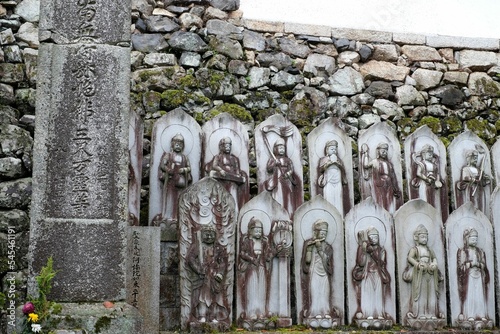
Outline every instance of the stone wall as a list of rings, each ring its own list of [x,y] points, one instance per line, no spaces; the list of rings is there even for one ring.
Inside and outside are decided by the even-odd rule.
[[[253,132],[256,125],[273,114],[283,114],[297,126],[304,137],[324,119],[333,115],[341,119],[348,134],[356,142],[359,134],[375,123],[386,122],[395,129],[401,142],[420,125],[427,125],[448,145],[452,139],[466,129],[476,132],[491,148],[500,129],[500,57],[498,40],[438,37],[340,29],[282,23],[247,21],[237,10],[237,1],[182,1],[134,0],[132,7],[132,68],[131,89],[132,109],[144,119],[144,150],[141,222],[147,224],[150,140],[152,127],[156,119],[180,106],[202,124],[224,110],[239,119],[247,128],[253,144]],[[0,276],[3,294],[7,293],[8,285],[5,280],[8,272],[15,272],[19,303],[25,300],[31,173],[38,38],[38,3],[34,0],[14,1],[0,0]],[[165,330],[179,327],[179,301],[174,288],[161,292],[161,328]],[[8,268],[7,226],[15,226],[15,268]],[[162,280],[169,284],[177,282],[175,258],[162,267]],[[257,195],[255,149],[251,143],[250,160],[251,194]],[[303,151],[305,197],[309,199],[307,150]],[[353,161],[357,161],[357,148],[353,147]],[[356,181],[358,169],[355,162],[354,171]],[[354,202],[361,200],[357,191]]]

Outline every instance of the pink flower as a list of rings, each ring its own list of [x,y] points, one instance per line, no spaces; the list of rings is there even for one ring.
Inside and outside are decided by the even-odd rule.
[[[35,307],[33,303],[32,302],[28,302],[23,306],[22,311],[23,313],[27,315],[27,314],[34,313],[35,309]]]

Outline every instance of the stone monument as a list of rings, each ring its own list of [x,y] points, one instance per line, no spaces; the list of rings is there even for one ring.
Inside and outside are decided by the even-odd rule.
[[[128,221],[130,226],[138,226],[140,223],[140,209],[141,191],[142,171],[143,149],[143,136],[144,130],[141,117],[138,114],[131,111],[131,114],[129,122],[129,157],[130,161],[129,166],[128,201]]]
[[[470,201],[488,217],[490,213],[490,198],[493,185],[492,182],[491,163],[488,148],[484,142],[476,135],[470,131],[465,131],[454,139],[448,148],[448,153],[451,158],[450,165],[452,185],[451,190],[453,208],[456,209],[465,203]]]
[[[209,328],[220,331],[228,330],[232,321],[232,311],[234,276],[235,254],[236,218],[235,203],[233,197],[222,185],[212,178],[205,178],[189,186],[182,194],[179,200],[179,235],[181,311],[181,326],[183,330],[200,330]]]
[[[280,115],[273,115],[257,126],[255,130],[255,144],[257,160],[257,176],[259,187],[259,192],[266,191],[270,192],[275,200],[281,204],[287,210],[290,215],[303,203],[303,175],[301,159],[302,141],[300,134],[297,127]]]
[[[30,273],[29,294],[37,296],[34,278],[51,255],[57,274],[53,281],[53,289],[48,298],[63,303],[62,318],[71,304],[72,325],[90,332],[104,311],[89,311],[96,302],[99,306],[106,300],[115,302],[114,314],[109,317],[111,326],[118,332],[140,332],[141,317],[136,309],[124,303],[126,296],[126,256],[128,216],[127,191],[129,163],[128,155],[130,58],[130,2],[68,2],[57,0],[45,0],[41,2],[38,67],[35,142],[34,146],[33,199],[31,210],[30,249]]]
[[[343,219],[337,209],[320,195],[316,195],[312,200],[305,203],[298,208],[294,215],[294,229],[295,279],[297,307],[297,318],[298,324],[303,324],[314,329],[318,328],[329,329],[343,325],[344,313],[343,307],[344,303],[344,233]]]
[[[152,141],[152,149],[150,167],[149,225],[162,226],[162,240],[177,241],[177,229],[178,199],[180,192],[187,188],[191,183],[199,180],[200,176],[201,146],[201,129],[195,120],[181,109],[174,109],[156,121],[153,128]]]
[[[473,202],[468,202],[459,208],[453,211],[445,225],[446,233],[448,260],[448,282],[450,295],[451,317],[452,326],[467,330],[479,330],[493,327],[495,323],[494,269],[493,229],[489,220],[480,210],[475,207]]]
[[[446,166],[446,150],[441,140],[432,132],[428,126],[422,126],[406,138],[404,145],[406,173],[409,177],[409,182],[407,182],[407,189],[410,200],[420,198],[435,207],[441,215],[441,219],[444,224],[448,216],[448,192]]]
[[[258,330],[291,326],[290,272],[289,261],[292,246],[291,231],[287,230],[277,230],[279,221],[286,228],[292,227],[284,222],[289,222],[288,212],[266,192],[262,192],[242,207],[239,213],[240,236],[238,246],[237,279],[237,323],[247,330]]]
[[[500,188],[498,185],[492,193],[491,210],[491,222],[494,227],[496,227],[496,230],[494,234],[495,242],[496,248],[495,246],[496,254],[495,252],[496,266],[496,270],[495,277],[499,278],[500,268],[500,234],[498,230],[498,226],[500,226]],[[496,279],[496,294],[497,306],[499,301],[500,293],[500,280]],[[498,308],[496,312],[499,312]]]
[[[420,198],[408,202],[395,213],[396,243],[399,273],[397,279],[399,283],[399,311],[400,317],[399,322],[416,330],[432,331],[446,326],[446,318],[445,254],[443,238],[443,224],[441,220],[441,214],[432,206]]]
[[[391,328],[395,319],[395,300],[396,296],[395,281],[395,253],[393,235],[394,224],[391,214],[369,197],[353,208],[345,217],[346,232],[346,255],[348,295],[348,321],[364,329],[378,329]]]
[[[354,196],[352,154],[352,141],[338,125],[335,119],[329,118],[311,132],[307,138],[307,142],[309,157],[309,176],[311,197],[320,194],[338,210],[342,217],[349,211],[354,204]]]
[[[394,132],[387,123],[377,123],[361,134],[358,141],[359,157],[360,185],[361,195],[363,199],[371,196],[373,200],[392,214],[403,204],[402,177],[400,144]]]
[[[239,121],[227,113],[222,113],[217,116],[203,125],[204,141],[205,152],[203,163],[205,176],[209,176],[218,180],[231,194],[235,200],[237,211],[249,198],[249,186],[248,177],[249,173],[248,152],[249,139],[247,131]]]

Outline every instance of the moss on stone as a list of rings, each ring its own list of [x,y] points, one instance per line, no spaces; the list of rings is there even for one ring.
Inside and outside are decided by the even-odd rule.
[[[431,116],[424,116],[420,121],[417,126],[417,128],[421,126],[427,125],[433,132],[433,133],[438,134],[442,132],[442,127],[441,122],[438,118]]]
[[[168,109],[173,109],[178,107],[185,103],[189,100],[188,95],[188,93],[182,90],[165,90],[161,95],[161,103],[162,107],[164,107]]]
[[[312,121],[317,114],[312,105],[310,101],[306,97],[301,99],[297,99],[290,102],[290,108],[289,112],[288,117],[295,125],[299,127],[304,126],[312,126]]]
[[[494,81],[492,80],[487,80],[486,78],[482,78],[478,80],[479,85],[483,88],[481,90],[483,91],[485,95],[488,95],[494,97],[499,97],[500,95],[500,88],[498,84]]]
[[[239,120],[243,122],[253,122],[252,114],[243,107],[236,104],[224,103],[212,109],[208,114],[207,119],[211,119],[221,113],[225,112],[231,115]]]
[[[100,333],[103,331],[107,330],[111,325],[111,318],[107,316],[101,316],[96,322],[94,326],[95,332],[96,333]]]
[[[397,122],[397,126],[398,130],[401,134],[401,135],[406,137],[407,136],[413,132],[415,131],[415,125],[414,121],[410,118],[403,118]]]
[[[182,88],[195,88],[199,87],[199,82],[195,77],[195,76],[191,74],[188,74],[179,79],[179,87]]]
[[[463,130],[463,125],[459,118],[455,116],[451,116],[449,117],[445,117],[443,120],[443,127],[445,132],[448,133],[455,133]]]
[[[483,119],[471,119],[473,120],[469,120],[465,121],[466,128],[471,131],[487,142],[495,138],[497,131],[496,127],[488,123],[488,121]]]

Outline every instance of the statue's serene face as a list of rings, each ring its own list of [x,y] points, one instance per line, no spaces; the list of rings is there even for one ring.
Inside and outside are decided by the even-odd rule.
[[[379,235],[377,234],[372,234],[368,235],[368,237],[369,240],[371,245],[378,245],[379,241]]]
[[[278,145],[277,147],[277,151],[278,155],[283,156],[285,155],[285,146],[283,145]]]
[[[321,230],[316,230],[316,239],[326,239],[327,233],[328,233],[328,229],[319,229]]]
[[[215,231],[208,230],[204,230],[202,233],[202,242],[206,244],[213,244],[215,240]]]
[[[183,142],[176,140],[172,142],[172,147],[175,152],[179,153],[183,151],[184,146]]]
[[[470,162],[472,166],[476,166],[478,161],[478,154],[475,152],[471,154],[470,158]]]
[[[475,247],[477,245],[478,237],[477,235],[470,235],[468,239],[468,243],[470,247],[471,246]]]
[[[429,161],[431,161],[433,157],[433,151],[429,150],[427,151],[425,151],[423,156],[424,160]]]
[[[251,232],[252,237],[255,239],[261,239],[262,235],[262,227],[254,227]]]
[[[378,149],[378,153],[379,157],[383,159],[387,159],[388,154],[388,150],[387,149],[382,147]]]
[[[328,156],[336,155],[337,153],[337,146],[333,145],[327,147],[326,152]]]
[[[418,239],[417,240],[420,245],[426,245],[428,241],[428,234],[424,233],[422,233],[418,235]]]
[[[232,145],[232,143],[231,142],[227,142],[223,144],[223,152],[227,154],[231,153]]]

